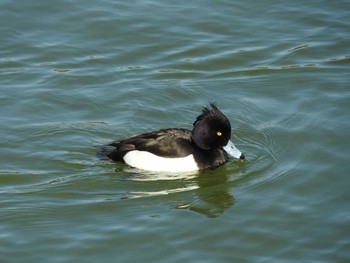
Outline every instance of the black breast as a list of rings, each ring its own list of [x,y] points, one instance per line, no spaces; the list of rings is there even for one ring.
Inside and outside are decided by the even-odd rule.
[[[200,170],[201,169],[205,169],[210,168],[212,169],[217,167],[227,162],[228,161],[228,157],[224,150],[218,149],[214,149],[216,150],[201,150],[195,151],[194,156],[194,158]]]

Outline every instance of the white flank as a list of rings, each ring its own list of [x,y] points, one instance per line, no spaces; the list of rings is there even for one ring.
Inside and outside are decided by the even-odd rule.
[[[134,150],[127,153],[123,158],[126,163],[131,166],[139,169],[151,171],[162,172],[184,172],[195,171],[199,169],[192,155],[186,157],[178,158],[168,158],[160,157],[149,152],[143,151]]]

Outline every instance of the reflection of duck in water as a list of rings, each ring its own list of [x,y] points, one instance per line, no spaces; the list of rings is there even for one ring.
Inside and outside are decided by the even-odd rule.
[[[143,182],[140,188],[129,193],[121,199],[130,199],[148,197],[152,196],[157,198],[152,199],[152,204],[159,202],[164,205],[164,200],[163,196],[166,196],[167,203],[172,207],[177,209],[188,210],[204,215],[211,218],[220,216],[229,208],[233,206],[234,202],[234,197],[232,194],[232,182],[226,175],[224,166],[221,172],[221,169],[215,171],[207,170],[201,173],[184,174],[145,172],[141,173],[134,168],[130,168],[128,180],[134,181]],[[157,180],[157,183],[152,183]]]
[[[195,171],[208,168],[214,168],[228,162],[228,154],[238,159],[244,159],[244,155],[236,148],[230,140],[231,136],[231,126],[229,121],[223,113],[217,108],[215,104],[211,103],[211,108],[205,107],[194,123],[193,131],[179,128],[171,128],[143,134],[108,144],[116,148],[105,156],[115,161],[120,161],[139,169],[161,172],[184,172]]]
[[[196,182],[199,187],[194,191],[195,195],[193,199],[186,204],[177,205],[176,208],[181,209],[187,209],[207,216],[208,217],[217,217],[224,213],[226,209],[230,208],[234,203],[234,196],[230,192],[230,188],[227,181],[227,177],[222,175],[216,176],[208,175],[210,176],[200,176],[196,178]]]

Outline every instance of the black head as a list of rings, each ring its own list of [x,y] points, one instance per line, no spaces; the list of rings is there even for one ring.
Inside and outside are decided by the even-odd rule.
[[[231,136],[231,126],[229,121],[223,113],[218,109],[214,103],[210,103],[211,108],[207,107],[204,108],[201,115],[197,117],[196,121],[193,123],[192,138],[198,147],[205,150],[211,150],[220,148],[226,146]]]

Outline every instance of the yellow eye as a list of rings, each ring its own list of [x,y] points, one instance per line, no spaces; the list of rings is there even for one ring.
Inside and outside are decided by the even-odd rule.
[[[219,131],[217,131],[216,135],[217,133],[217,136],[222,136],[222,133]]]

